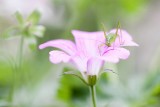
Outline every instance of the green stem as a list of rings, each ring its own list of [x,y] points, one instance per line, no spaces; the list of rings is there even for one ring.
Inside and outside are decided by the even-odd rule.
[[[12,104],[13,98],[15,89],[16,89],[18,84],[17,83],[19,80],[20,82],[19,77],[23,76],[22,75],[21,73],[22,71],[22,64],[23,50],[24,38],[25,37],[21,36],[19,45],[18,49],[17,58],[17,63],[16,61],[14,66],[13,64],[13,70],[12,68],[13,74],[13,82],[9,97],[9,101],[11,102],[11,106]],[[19,76],[20,74],[21,76]]]
[[[22,71],[22,63],[23,63],[23,45],[24,45],[24,38],[22,34],[21,38],[20,38],[19,49],[18,49],[18,54],[17,54],[18,56],[17,56],[17,61],[19,62],[17,63],[17,72],[16,73],[17,73],[18,78],[16,79],[16,81],[15,81],[17,84],[14,84],[19,86],[22,85],[23,79],[24,79],[23,71]],[[17,82],[18,82],[18,83]]]
[[[96,107],[96,99],[95,86],[90,86],[90,91],[92,99],[93,107]]]
[[[23,52],[23,48],[24,38],[25,37],[21,36],[19,50],[19,57],[18,55],[19,59],[18,66],[19,67],[19,71],[21,71],[22,66],[22,62]]]

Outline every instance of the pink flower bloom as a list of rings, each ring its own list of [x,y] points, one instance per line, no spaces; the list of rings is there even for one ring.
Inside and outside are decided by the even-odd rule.
[[[75,30],[73,30],[72,33],[75,39],[75,43],[69,40],[65,40],[61,39],[49,41],[45,43],[40,45],[39,48],[42,49],[48,47],[53,47],[61,49],[59,50],[54,50],[49,53],[50,55],[50,61],[55,64],[62,62],[66,62],[65,63],[69,62],[74,63],[82,74],[83,76],[90,75],[98,75],[105,61],[106,62],[111,62],[116,63],[120,60],[118,59],[127,59],[130,53],[127,49],[122,48],[121,46],[139,46],[134,42],[133,42],[131,37],[127,32],[122,30],[121,32],[120,31],[117,33],[122,36],[119,36],[118,36],[114,44],[113,43],[111,47],[104,46],[100,46],[100,45],[105,43],[106,42],[103,31],[97,32],[87,32]],[[112,30],[108,33],[115,33],[116,30]],[[119,38],[121,38],[122,44],[119,42]],[[121,35],[120,32],[121,33],[123,34]]]
[[[107,47],[109,46],[105,45],[101,47],[100,48],[100,54],[105,57],[103,57],[105,61],[114,63],[118,63],[119,61],[119,59],[127,59],[129,57],[130,53],[127,49],[121,47],[126,46],[138,46],[138,44],[133,41],[131,36],[124,30],[118,30],[118,35],[114,43],[111,44],[111,47]],[[109,32],[105,34],[107,35],[111,33],[115,34],[116,33],[116,29],[114,29]],[[106,41],[104,36],[102,37],[103,39],[103,41]],[[103,42],[104,45],[105,42]]]

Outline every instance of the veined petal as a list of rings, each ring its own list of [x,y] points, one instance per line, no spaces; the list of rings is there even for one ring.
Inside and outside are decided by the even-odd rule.
[[[123,41],[125,42],[120,45],[123,46],[140,46],[138,44],[133,41],[125,41],[127,42]]]
[[[87,66],[87,57],[86,57],[82,55],[83,56],[79,55],[74,55],[76,56],[72,56],[72,59],[75,64],[80,71],[82,73],[86,72],[87,68],[86,70]]]
[[[115,47],[114,52],[120,59],[127,59],[129,57],[130,53],[127,49],[123,48],[116,48]]]
[[[73,30],[72,33],[75,39],[76,45],[78,50],[84,54],[86,56],[94,56],[99,55],[98,46],[103,43],[104,43],[105,39],[103,32],[87,32],[75,30]]]
[[[118,63],[119,62],[119,58],[114,54],[113,53],[115,52],[111,51],[106,52],[103,56],[100,56],[100,60],[101,59],[107,62]]]
[[[52,40],[44,43],[39,46],[40,50],[41,49],[48,47],[53,47],[58,48],[62,50],[71,55],[74,55],[76,52],[76,47],[74,43],[72,41],[68,40],[59,39],[57,40]]]
[[[118,63],[119,61],[119,59],[127,59],[129,57],[130,53],[127,49],[121,48],[114,48],[113,47],[109,48],[108,50],[105,50],[107,51],[103,53],[103,57],[102,55],[101,58],[108,62]]]
[[[102,66],[103,66],[104,62],[103,60],[96,58],[90,58],[87,62],[87,75],[98,75],[98,73],[99,73]]]
[[[138,46],[138,44],[133,41],[131,35],[127,32],[124,30],[119,29],[118,31],[118,35],[119,35],[115,41],[115,44],[114,42],[113,46],[118,46],[116,47],[123,46]],[[116,29],[114,29],[109,32],[110,33],[116,33]]]
[[[56,64],[61,62],[65,62],[65,63],[70,61],[70,56],[68,55],[64,52],[56,50],[52,51],[49,52],[50,56],[49,58],[52,63]]]

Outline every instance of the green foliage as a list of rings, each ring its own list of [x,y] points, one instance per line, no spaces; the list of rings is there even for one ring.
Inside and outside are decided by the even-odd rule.
[[[80,106],[84,104],[83,103],[79,104],[79,102],[85,102],[86,98],[87,100],[89,90],[88,89],[86,85],[83,81],[82,82],[80,78],[79,80],[79,76],[77,79],[77,76],[74,76],[72,75],[73,73],[70,74],[70,73],[66,75],[62,75],[61,78],[60,82],[60,86],[57,91],[57,97],[61,100],[67,103],[68,105],[68,107],[82,107]],[[68,72],[68,68],[65,68],[64,71],[67,72]],[[78,75],[77,73],[76,75]]]
[[[2,85],[6,85],[11,84],[10,81],[11,83],[13,72],[11,70],[9,63],[4,62],[0,61],[0,84]]]
[[[118,20],[123,23],[125,21],[127,24],[130,16],[134,16],[138,17],[137,13],[143,8],[144,4],[148,2],[148,0],[53,0],[53,6],[56,2],[55,10],[59,13],[59,9],[60,10],[64,9],[64,13],[61,21],[62,25],[61,27],[51,26],[47,26],[47,36],[42,39],[39,39],[41,43],[48,40],[58,38],[68,38],[72,36],[70,32],[72,29],[76,29],[88,31],[96,31],[102,28],[99,23],[107,23],[107,28],[112,26],[116,24]],[[112,102],[117,103],[116,101],[126,104],[129,107],[160,107],[160,76],[159,72],[160,68],[159,67],[156,73],[154,70],[149,71],[153,73],[146,74],[146,76],[138,74],[134,74],[137,76],[130,75],[127,77],[124,76],[125,83],[121,82],[119,78],[115,81],[112,77],[118,78],[116,74],[110,73],[104,74],[102,76],[98,81],[97,90],[97,98],[99,103],[104,102],[107,106],[104,107],[114,107],[110,105]],[[56,80],[60,82],[56,84],[58,88],[55,92],[56,93],[53,97],[52,101],[59,100],[66,103],[67,107],[88,107],[87,101],[90,102],[88,98],[89,96],[89,91],[85,84],[80,80],[72,76],[68,75],[62,76],[58,80],[53,74],[53,78],[50,81]],[[37,38],[43,37],[45,30],[44,26],[39,25],[40,18],[41,14],[37,11],[33,11],[28,17],[24,17],[21,13],[17,12],[15,14],[17,21],[17,25],[14,25],[7,29],[2,35],[6,38],[12,38],[16,36],[24,37],[24,39],[28,45],[32,49],[36,49]],[[35,93],[42,92],[42,97],[40,94],[37,98],[41,98],[48,99],[43,96],[45,90],[37,89],[33,89],[38,85],[47,78],[44,78],[51,69],[51,65],[47,58],[49,49],[46,49],[45,53],[38,51],[30,56],[25,57],[28,59],[23,65],[24,72],[24,76],[20,76],[19,82],[23,83],[25,85],[22,80],[26,79],[27,83],[31,83],[31,90],[35,90]],[[0,62],[0,100],[6,100],[6,96],[7,96],[10,89],[10,84],[12,84],[12,77],[13,73],[11,70],[11,66],[1,61]],[[126,64],[124,69],[131,70]],[[133,79],[136,83],[136,85],[129,81]],[[55,65],[53,68],[54,72],[58,72],[55,69]],[[144,80],[144,83],[140,84],[138,83]],[[42,100],[42,102],[38,100],[38,103],[44,103]],[[27,100],[26,96],[22,99]],[[46,84],[49,82],[47,81],[43,83]],[[29,104],[34,103],[32,100]],[[133,90],[129,89],[133,86]],[[0,23],[4,26],[6,24]],[[31,57],[38,57],[35,59]],[[47,86],[45,84],[42,88]],[[119,105],[119,107],[125,107],[120,105]],[[110,78],[110,74],[113,76]],[[28,93],[32,95],[32,92]],[[47,107],[53,107],[51,105]],[[55,106],[58,107],[63,107],[61,106]],[[136,80],[141,80],[137,82]],[[16,90],[17,92],[20,90]],[[52,89],[50,93],[52,93]]]
[[[8,38],[17,36],[21,36],[25,38],[25,41],[29,44],[27,45],[31,48],[29,49],[35,50],[36,48],[36,43],[37,45],[36,38],[37,37],[43,37],[45,31],[45,27],[41,25],[36,25],[39,23],[40,17],[41,16],[39,12],[35,10],[35,11],[32,12],[27,18],[23,18],[23,17],[21,13],[17,11],[15,14],[18,24],[9,28],[8,29],[5,33],[4,31],[3,37],[4,35],[4,38]]]
[[[38,24],[38,23],[40,19],[40,15],[41,16],[39,12],[38,11],[34,11],[28,16],[27,21],[28,21],[32,24],[34,25]]]
[[[24,21],[23,16],[18,12],[16,12],[15,15],[17,20],[20,25],[23,25]]]

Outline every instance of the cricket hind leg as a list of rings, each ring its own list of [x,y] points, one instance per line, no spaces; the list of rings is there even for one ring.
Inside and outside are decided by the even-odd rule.
[[[102,45],[101,43],[98,47],[98,49],[100,56],[102,56],[101,51],[101,49],[99,49],[103,46],[107,46],[106,45],[104,42]]]
[[[105,72],[111,72],[119,76],[119,74],[115,72],[111,69],[105,69]]]
[[[120,45],[123,45],[125,41],[121,41],[123,40],[122,37],[122,32],[120,22],[118,22],[118,28],[120,31],[119,30],[120,34],[118,35],[119,37],[119,41]]]

